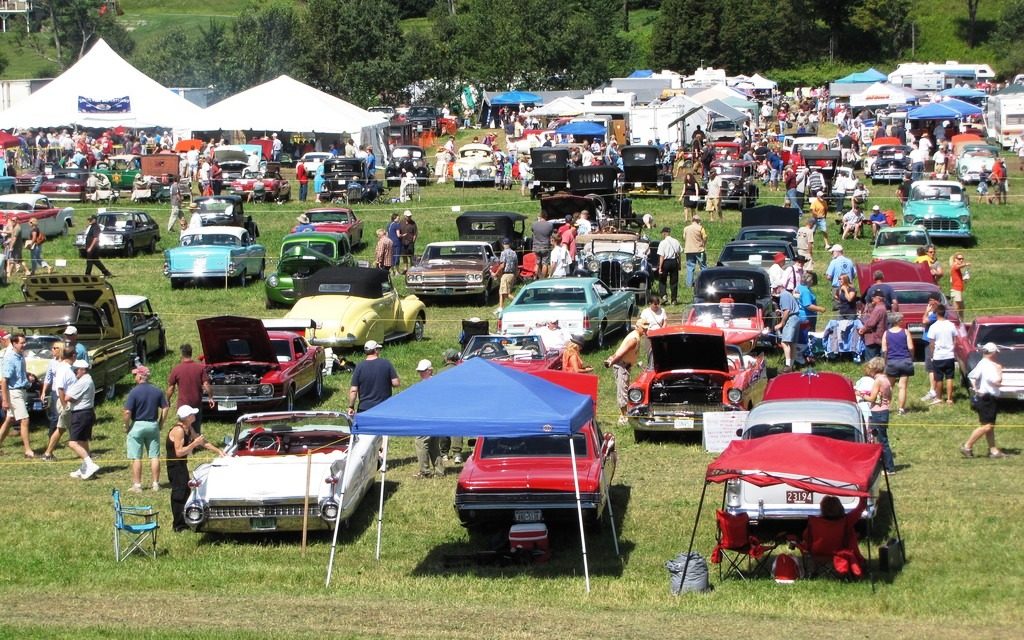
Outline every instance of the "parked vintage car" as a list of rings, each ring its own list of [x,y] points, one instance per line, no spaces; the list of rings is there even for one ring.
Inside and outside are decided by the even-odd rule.
[[[483,241],[448,241],[428,244],[422,255],[406,274],[406,287],[411,293],[426,297],[479,296],[481,304],[488,304],[492,294],[497,292],[501,276],[502,267],[490,243]]]
[[[307,332],[307,337],[312,344],[339,349],[360,349],[369,339],[382,343],[409,337],[415,340],[423,339],[426,318],[425,305],[414,295],[401,297],[394,288],[387,271],[374,268],[332,267],[317,272],[303,281],[298,293],[300,297],[293,308],[285,316],[289,318],[310,318],[317,322],[317,327]]]
[[[923,332],[922,316],[926,308],[929,296],[934,295],[946,308],[946,319],[959,326],[961,322],[958,314],[938,285],[934,283],[927,265],[920,263],[910,263],[894,260],[888,260],[856,265],[858,287],[863,298],[873,281],[873,274],[877,271],[881,272],[886,283],[892,287],[894,296],[899,302],[899,310],[906,320],[906,327],[913,337],[917,356],[923,356],[921,336]]]
[[[773,379],[764,394],[764,401],[750,410],[740,436],[746,440],[765,437],[775,437],[781,434],[807,434],[845,442],[866,443],[870,438],[863,414],[857,404],[852,383],[840,374],[828,372],[785,373]],[[746,513],[753,523],[762,523],[769,520],[794,520],[819,515],[822,495],[783,484],[763,487],[740,480],[729,480],[725,489],[725,509],[732,514]],[[881,469],[879,464],[863,518],[873,518],[880,488]],[[858,497],[840,497],[846,512],[857,507]]]
[[[412,125],[419,132],[433,132],[435,136],[443,134],[441,121],[443,118],[443,113],[440,107],[424,105],[411,105],[404,115],[406,122]]]
[[[364,222],[358,218],[352,209],[345,207],[332,207],[330,208],[320,208],[308,210],[304,212],[309,219],[315,230],[319,232],[336,233],[344,234],[348,236],[351,247],[355,248],[363,244],[364,238]],[[298,225],[292,227],[291,233],[296,233]]]
[[[531,183],[531,199],[535,199],[541,196],[568,189],[568,178],[570,150],[569,146],[556,146],[546,147],[540,146],[530,149],[530,166],[533,176]]]
[[[631,233],[600,233],[577,236],[576,275],[597,277],[611,289],[629,291],[635,295],[638,305],[646,305],[650,289],[652,276],[651,267],[648,262],[648,256],[651,250],[651,241]]]
[[[327,160],[334,157],[330,152],[306,152],[299,158],[298,162],[304,164],[307,172],[311,177],[314,175],[320,165]]]
[[[723,140],[718,140],[712,143],[712,147],[714,156],[714,160],[718,161],[731,160],[740,160],[743,154],[741,146],[735,142]]]
[[[718,170],[722,178],[721,199],[721,206],[734,206],[742,210],[756,205],[759,197],[759,189],[757,184],[755,163],[742,160],[715,161],[712,166]],[[706,189],[702,189],[702,194],[706,194]]]
[[[459,149],[453,167],[453,180],[456,187],[479,186],[494,186],[497,171],[492,149],[486,145],[480,144],[466,144]]]
[[[313,325],[309,319],[300,322],[293,319],[287,329],[268,329],[261,320],[234,316],[220,316],[196,320],[203,349],[203,358],[210,384],[210,393],[203,401],[213,400],[217,412],[247,411],[279,407],[288,411],[294,410],[296,398],[308,392],[316,400],[322,396],[325,355],[322,348],[308,344],[302,334]],[[271,326],[281,326],[280,320]]]
[[[618,168],[613,166],[602,165],[586,167],[571,167],[568,172],[568,194],[585,197],[594,201],[594,214],[591,218],[591,222],[598,222],[606,218],[618,218],[633,219],[632,202],[629,198],[619,197]]]
[[[541,336],[531,334],[516,336],[490,334],[473,336],[468,339],[460,355],[460,362],[475,358],[485,359],[528,372],[544,370],[560,370],[562,366],[562,351],[558,349],[550,349],[545,346]]]
[[[796,234],[800,221],[800,209],[793,207],[784,207],[776,205],[761,205],[742,209],[741,214],[741,228],[733,240],[738,241],[749,241],[776,240],[788,242],[796,249]]]
[[[493,250],[498,254],[502,249],[502,240],[507,237],[510,241],[510,246],[518,252],[522,252],[524,248],[524,236],[526,229],[526,217],[522,213],[495,211],[466,211],[455,219],[459,240],[470,241],[484,241],[490,243]]]
[[[126,331],[134,336],[136,344],[136,360],[145,365],[153,355],[159,356],[166,353],[166,336],[162,321],[159,316],[153,309],[150,301],[147,297],[139,295],[117,294],[116,300],[123,325]]]
[[[318,231],[310,232],[291,233],[283,238],[280,256],[276,270],[268,274],[265,280],[266,305],[268,309],[277,306],[291,306],[298,298],[295,288],[296,280],[307,278],[319,270],[333,266],[355,266],[356,262],[352,254],[348,236],[340,233],[330,233]]]
[[[552,319],[557,319],[561,328],[573,335],[581,335],[597,349],[604,348],[607,335],[617,330],[629,332],[636,309],[635,295],[629,291],[614,291],[596,277],[574,277],[568,278],[546,279],[532,282],[523,287],[504,309],[499,319],[498,328],[499,333],[510,335],[521,335],[529,333],[536,327],[546,324]]]
[[[952,239],[968,245],[974,240],[971,224],[971,215],[967,192],[959,182],[955,181],[924,180],[914,182],[911,187],[908,199],[904,206],[903,213],[904,224],[924,226],[931,239]]]
[[[988,175],[992,170],[995,160],[999,155],[1000,148],[996,146],[981,143],[964,146],[961,153],[956,156],[955,170],[954,174],[962,184],[978,184],[982,175]]]
[[[97,223],[100,227],[99,248],[100,253],[113,253],[126,257],[133,257],[138,249],[152,254],[156,253],[160,235],[160,225],[147,212],[139,210],[123,211],[113,211],[101,209],[97,212]],[[84,230],[76,235],[74,244],[78,249],[81,256],[85,258],[86,234]]]
[[[199,208],[199,213],[203,226],[233,226],[245,228],[253,238],[259,237],[258,227],[252,217],[245,214],[243,199],[236,195],[221,195],[196,197],[193,201]]]
[[[980,347],[989,342],[995,343],[999,349],[995,359],[1003,368],[999,394],[999,399],[1024,401],[1024,315],[1005,315],[1003,316],[983,316],[977,317],[961,331],[955,344],[955,353],[965,387],[971,388],[966,376],[978,363],[982,357]]]
[[[140,156],[128,154],[126,155],[115,155],[97,162],[94,168],[94,173],[106,176],[110,180],[111,188],[130,191],[133,187],[134,182],[141,170]]]
[[[455,495],[455,509],[463,526],[536,522],[576,521],[577,513],[577,497],[568,437],[560,435],[548,435],[519,438],[478,438],[471,457],[466,462],[458,477]],[[579,502],[586,526],[593,527],[599,523],[609,500],[609,489],[617,465],[617,453],[613,433],[603,433],[597,424],[591,420],[572,436],[576,460]]]
[[[769,279],[766,271],[758,267],[741,266],[743,267],[715,267],[702,270],[695,280],[693,303],[718,302],[728,298],[735,303],[748,303],[760,308],[764,317],[770,317],[774,312]]]
[[[723,247],[716,262],[716,266],[735,267],[758,267],[766,270],[773,264],[774,256],[780,252],[786,257],[783,267],[787,267],[794,261],[795,253],[792,243],[780,240],[759,240],[757,241],[735,241],[727,242]]]
[[[655,194],[660,195],[672,194],[672,176],[670,172],[664,171],[659,147],[652,145],[626,145],[621,147],[620,154],[623,166],[623,190],[634,196]]]
[[[165,251],[164,275],[170,278],[171,288],[177,288],[190,281],[211,280],[227,281],[243,287],[248,278],[258,281],[264,278],[266,251],[264,246],[255,242],[247,230],[237,227],[217,226],[205,227],[197,229],[188,229],[182,233],[179,246]]]
[[[56,168],[52,176],[44,177],[37,191],[39,194],[47,196],[52,201],[57,200],[85,202],[86,184],[90,171],[83,169],[66,169]]]
[[[873,184],[884,182],[888,183],[901,181],[905,173],[910,170],[910,157],[911,147],[904,145],[892,145],[879,147],[877,156],[872,164],[871,175],[871,180]]]
[[[871,177],[874,163],[878,158],[879,151],[884,147],[898,146],[903,144],[900,139],[892,136],[883,136],[873,139],[863,159],[863,168],[865,177]]]
[[[408,173],[412,172],[419,186],[427,186],[431,170],[422,147],[409,145],[401,145],[394,148],[390,159],[385,169],[385,181],[390,188],[399,186],[403,177]]]
[[[196,532],[261,533],[279,531],[331,530],[338,518],[349,520],[372,485],[379,466],[382,437],[366,435],[351,436],[350,419],[341,412],[308,411],[247,414],[238,419],[224,456],[198,466],[192,474],[191,491],[184,509],[186,524]]]
[[[361,186],[365,181],[366,175],[366,162],[365,158],[345,157],[331,157],[324,161],[324,177],[322,190],[317,196],[320,201],[327,201],[338,199],[348,200],[350,186],[355,183]]]
[[[46,162],[40,169],[32,168],[20,170],[14,178],[15,182],[14,193],[36,193],[43,180],[48,176],[52,176],[55,169],[59,168],[57,164]]]
[[[683,313],[683,325],[718,328],[722,331],[726,344],[738,347],[743,355],[758,349],[767,349],[776,346],[775,336],[768,332],[762,310],[754,304],[737,303],[727,298],[718,302],[693,304]]]
[[[703,431],[704,412],[748,410],[761,399],[768,378],[764,356],[743,355],[739,347],[727,345],[724,332],[716,327],[680,325],[649,331],[647,335],[651,345],[652,366],[642,372],[627,392],[627,417],[638,441],[651,432]]]
[[[56,208],[47,196],[36,194],[20,193],[0,195],[0,224],[6,224],[9,219],[14,218],[21,224],[21,234],[27,239],[31,233],[29,222],[32,218],[36,219],[42,231],[49,237],[60,235],[67,235],[69,227],[73,226],[73,208],[69,207]]]
[[[875,237],[872,253],[872,260],[900,260],[912,262],[917,258],[917,248],[931,244],[931,240],[929,232],[921,226],[909,226],[887,227],[879,229]]]
[[[291,184],[281,175],[279,162],[267,162],[262,170],[256,171],[249,169],[244,170],[241,176],[230,182],[229,188],[232,194],[239,196],[244,199],[280,202],[287,202],[291,196]]]
[[[232,181],[242,177],[246,171],[259,171],[259,162],[253,160],[252,156],[245,150],[237,146],[226,147],[222,146],[215,150],[215,157],[222,174],[222,183],[229,186]]]

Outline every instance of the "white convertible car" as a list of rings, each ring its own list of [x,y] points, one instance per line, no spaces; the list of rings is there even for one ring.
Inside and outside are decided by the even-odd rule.
[[[308,530],[332,529],[337,518],[348,520],[372,484],[380,463],[381,436],[350,436],[350,419],[344,413],[323,411],[304,412],[270,412],[243,415],[236,423],[234,439],[227,442],[226,455],[197,467],[190,482],[192,490],[184,510],[186,522],[192,530],[203,532],[237,532],[301,531],[303,524],[303,509],[308,495]],[[312,468],[307,484],[307,462]],[[345,469],[348,464],[352,467],[346,476]]]

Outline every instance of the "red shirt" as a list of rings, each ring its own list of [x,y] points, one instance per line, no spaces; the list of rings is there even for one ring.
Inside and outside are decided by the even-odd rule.
[[[296,178],[299,183],[308,183],[308,176],[303,162],[298,162],[296,169]]]
[[[954,267],[950,270],[951,284],[951,290],[963,292],[964,288],[964,284],[962,271],[960,267]]]
[[[187,405],[197,408],[201,406],[203,385],[208,381],[205,365],[195,361],[186,361],[178,364],[171,371],[168,378],[168,386],[177,385],[177,407]]]

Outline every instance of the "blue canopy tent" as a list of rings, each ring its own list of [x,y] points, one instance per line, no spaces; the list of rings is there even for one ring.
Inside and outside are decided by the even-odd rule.
[[[939,92],[936,94],[943,97],[962,98],[982,98],[988,95],[986,92],[980,90],[967,87],[952,87]]]
[[[963,115],[960,111],[950,106],[946,106],[946,102],[930,103],[913,109],[908,112],[908,119],[916,120],[960,119]]]
[[[510,105],[517,106],[521,104],[528,104],[535,105],[543,103],[543,99],[536,94],[528,92],[514,90],[495,95],[491,97],[490,102],[491,106],[508,106]]]
[[[547,377],[565,379],[565,386],[479,358],[474,358],[415,385],[371,409],[356,415],[352,428],[354,438],[366,434],[385,436],[378,523],[376,557],[380,558],[384,478],[387,461],[387,437],[394,436],[524,437],[562,435],[568,438],[573,474],[587,592],[590,585],[574,439],[569,437],[595,417],[594,401],[590,396],[570,390],[567,386],[597,389],[595,376],[557,372],[545,373]],[[338,528],[336,521],[326,582],[330,585]],[[499,396],[504,406],[516,406],[516,411],[498,411],[494,402]],[[609,513],[617,554],[618,544],[610,501]]]
[[[883,82],[887,80],[887,76],[872,67],[865,71],[852,73],[835,81],[837,83],[866,83]]]
[[[964,116],[975,116],[983,113],[983,108],[968,102],[954,98],[950,98],[940,103],[944,106],[948,107],[957,111]]]
[[[572,121],[555,129],[556,134],[564,135],[587,136],[606,136],[607,132],[605,126],[599,123],[591,121]]]

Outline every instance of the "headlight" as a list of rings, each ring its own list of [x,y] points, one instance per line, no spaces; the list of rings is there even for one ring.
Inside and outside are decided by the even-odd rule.
[[[276,274],[272,274],[268,276],[267,281],[268,285],[272,287],[277,287],[279,284],[279,279]]]
[[[320,509],[322,519],[330,521],[334,521],[338,516],[338,505],[333,499],[325,501],[321,506]]]
[[[740,401],[742,397],[742,393],[740,389],[735,388],[731,388],[727,393],[727,397],[730,403],[736,404]]]
[[[259,392],[261,395],[268,396],[273,394],[274,389],[273,385],[269,384],[261,384],[259,387]]]
[[[229,262],[227,266],[227,269],[230,275],[236,273],[239,265],[237,263],[233,262]]]
[[[407,274],[407,283],[418,283],[422,282],[423,276],[420,274]]]
[[[630,262],[626,262],[621,265],[621,269],[623,273],[633,273],[635,266]]]
[[[184,516],[187,522],[194,524],[202,523],[206,518],[206,511],[201,503],[192,503],[185,508],[184,512]]]
[[[466,275],[466,282],[482,282],[482,274],[478,273],[470,273]]]
[[[628,400],[633,403],[638,403],[642,401],[643,397],[643,393],[642,389],[637,388],[633,388],[628,391]]]
[[[965,224],[969,223],[970,219],[970,215],[960,215],[959,218],[960,223]]]
[[[599,268],[599,263],[595,260],[589,260],[586,264],[587,270],[591,272],[597,272]]]
[[[915,223],[916,217],[912,215],[905,215],[904,219],[904,223],[908,225],[911,225]]]

